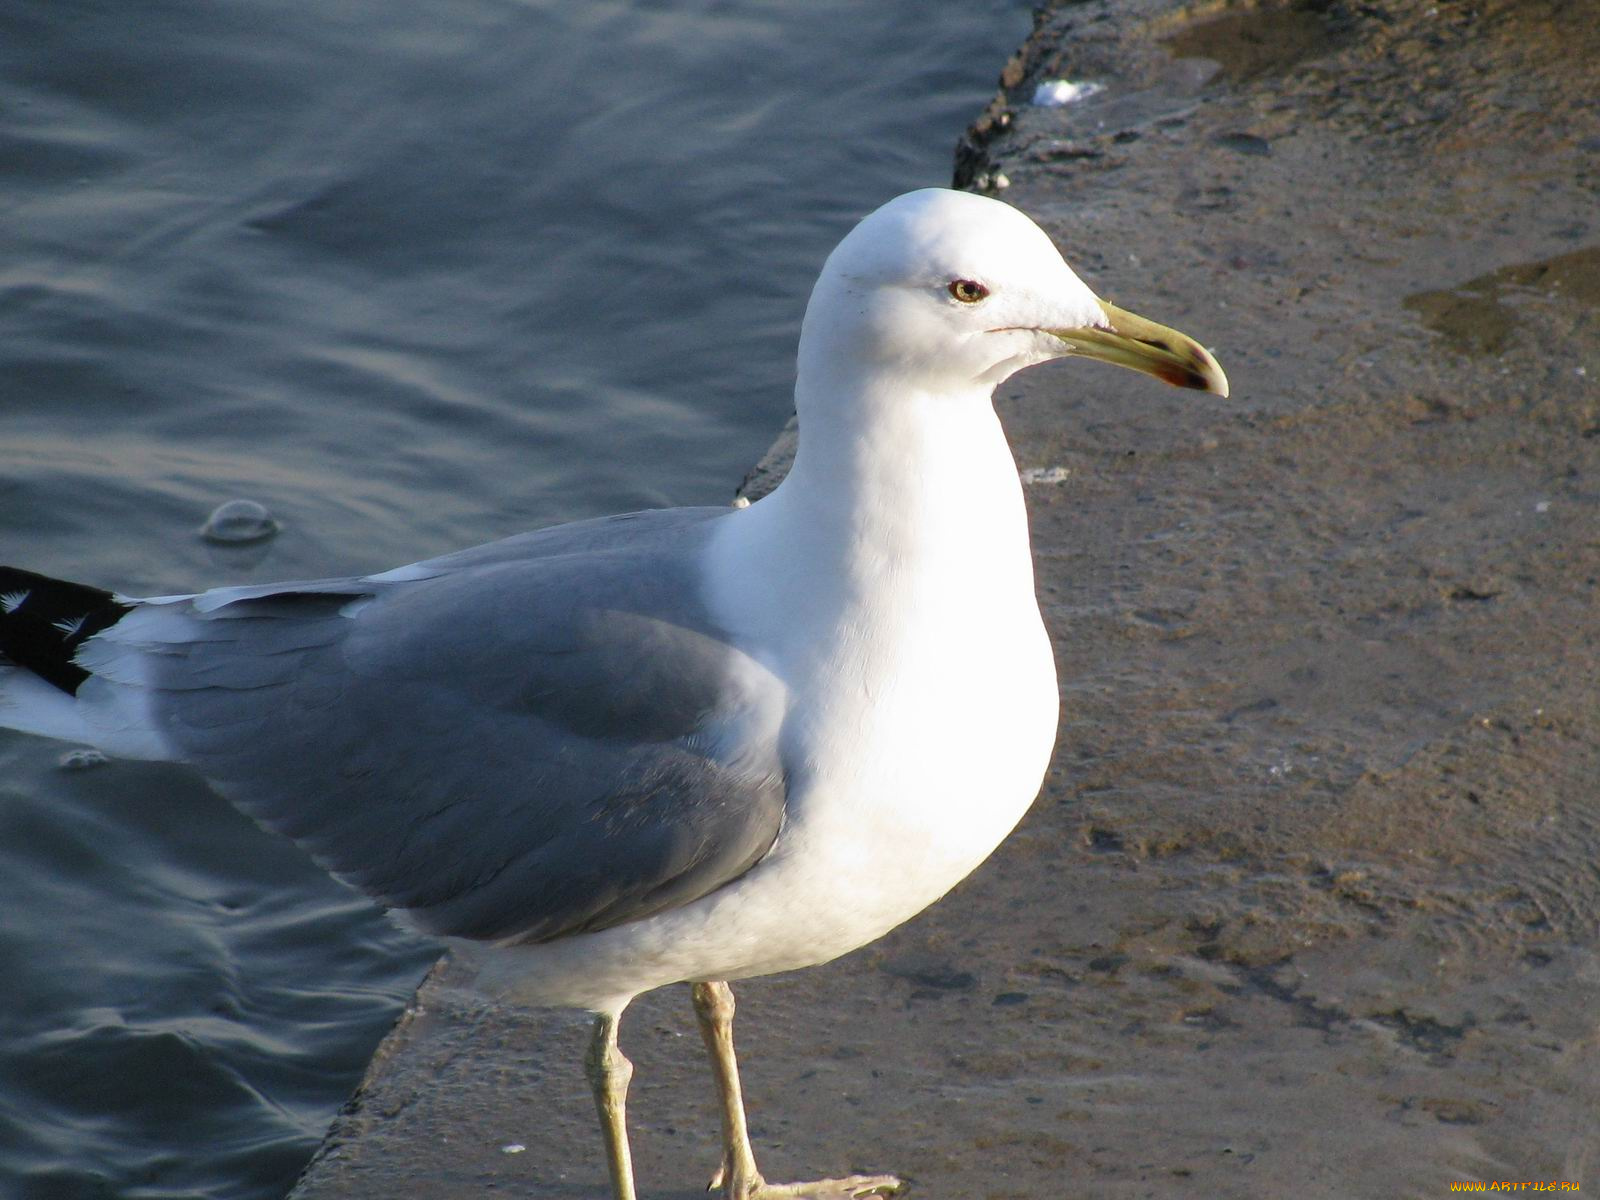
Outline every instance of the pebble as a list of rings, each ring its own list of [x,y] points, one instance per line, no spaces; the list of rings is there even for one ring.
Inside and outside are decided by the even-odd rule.
[[[1025,484],[1057,484],[1065,482],[1070,475],[1070,468],[1061,466],[1023,468],[1020,473],[1021,481]]]
[[[1081,101],[1104,90],[1104,85],[1093,82],[1077,82],[1061,79],[1043,81],[1037,86],[1030,102],[1034,107],[1061,107]]]
[[[1241,154],[1253,156],[1271,156],[1271,145],[1268,140],[1257,135],[1241,132],[1233,132],[1218,135],[1212,139],[1216,144]]]

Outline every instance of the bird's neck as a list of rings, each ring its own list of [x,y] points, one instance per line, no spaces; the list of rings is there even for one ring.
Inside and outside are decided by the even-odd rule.
[[[882,383],[883,397],[870,386],[809,396],[805,387],[798,388],[799,444],[786,487],[786,500],[805,512],[805,519],[830,532],[850,530],[849,541],[884,539],[906,553],[932,550],[954,538],[1016,524],[1023,518],[1015,465],[987,392],[978,387],[966,392],[933,394]]]
[[[776,491],[750,508],[729,531],[741,545],[736,553],[775,595],[806,593],[821,579],[837,581],[831,601],[850,608],[852,597],[898,597],[923,607],[966,596],[992,607],[1000,591],[1032,604],[1032,573],[1025,511],[1015,465],[986,388],[951,394],[922,393],[898,380],[844,380],[803,374],[797,390],[799,444],[791,472]]]

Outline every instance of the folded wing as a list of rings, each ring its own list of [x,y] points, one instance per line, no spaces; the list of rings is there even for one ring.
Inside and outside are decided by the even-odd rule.
[[[744,873],[770,849],[782,820],[786,786],[777,737],[784,705],[783,686],[715,627],[701,599],[699,565],[710,530],[728,509],[679,509],[563,526],[365,579],[229,589],[144,604],[86,643],[77,660],[91,672],[78,697],[92,703],[96,689],[146,689],[149,720],[167,746],[259,822],[296,840],[329,870],[436,934],[538,942],[615,925],[701,897]]]

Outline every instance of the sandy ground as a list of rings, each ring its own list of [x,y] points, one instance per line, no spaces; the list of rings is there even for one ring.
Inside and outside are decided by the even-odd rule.
[[[1503,1],[1197,8],[1140,0],[1051,8],[957,156],[961,181],[994,189],[1041,220],[1101,294],[1207,341],[1230,373],[1233,399],[1193,398],[1093,364],[1039,370],[1003,388],[998,402],[1029,484],[1041,595],[1063,676],[1063,734],[1043,796],[996,858],[931,912],[877,944],[824,968],[742,986],[740,1032],[758,1149],[769,1177],[897,1169],[926,1197],[1436,1197],[1460,1180],[1600,1184],[1600,702],[1600,120],[1594,101],[1600,4]],[[604,1196],[604,1168],[579,1062],[586,1031],[571,1015],[496,1011],[436,981],[386,1047],[296,1197]],[[623,1028],[636,1068],[632,1116],[643,1195],[658,1200],[699,1196],[716,1157],[716,1120],[685,990],[642,999]],[[1066,109],[1028,107],[1036,81],[1092,78],[1108,90]]]

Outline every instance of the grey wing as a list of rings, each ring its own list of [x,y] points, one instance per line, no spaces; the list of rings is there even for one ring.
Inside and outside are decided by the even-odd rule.
[[[539,941],[608,927],[699,898],[744,873],[770,849],[782,822],[785,788],[776,737],[783,687],[725,639],[701,601],[697,560],[711,524],[728,510],[674,510],[526,535],[369,580],[241,590],[209,610],[198,638],[155,657],[158,713],[164,734],[233,801],[267,827],[291,836],[331,871],[434,932],[478,938]]]

